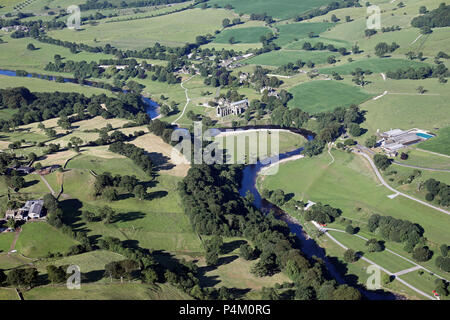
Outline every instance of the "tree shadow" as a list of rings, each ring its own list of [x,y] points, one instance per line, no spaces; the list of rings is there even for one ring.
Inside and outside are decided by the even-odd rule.
[[[114,222],[118,222],[119,221],[123,222],[127,222],[136,220],[141,219],[145,217],[145,214],[141,212],[127,212],[125,213],[121,213],[117,214]]]
[[[27,188],[37,184],[41,181],[38,180],[33,180],[25,182],[24,188]]]
[[[175,167],[175,165],[169,162],[170,158],[166,156],[161,153],[155,152],[148,152],[147,154],[150,158],[154,165],[156,170],[169,170]]]
[[[166,191],[157,191],[149,193],[147,197],[146,196],[146,200],[152,200],[160,198],[163,198],[168,195],[168,192]]]
[[[226,243],[224,243],[221,248],[223,254],[228,254],[239,248],[242,245],[247,243],[247,241],[241,240],[236,240]]]
[[[82,273],[81,278],[82,282],[85,283],[91,283],[96,282],[102,279],[104,276],[105,271],[103,270],[94,270],[84,273]]]

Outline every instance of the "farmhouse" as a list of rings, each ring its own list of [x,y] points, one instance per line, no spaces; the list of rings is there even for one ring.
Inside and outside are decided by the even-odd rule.
[[[392,129],[388,131],[381,133],[378,132],[378,135],[381,139],[381,146],[384,151],[389,155],[397,156],[398,149],[399,150],[413,144],[426,140],[434,136],[429,134],[422,130],[414,128],[406,131],[399,129]]]
[[[28,200],[30,201],[26,201],[25,205],[21,208],[17,210],[13,210],[11,209],[6,211],[5,216],[6,219],[11,219],[11,218],[17,221],[20,220],[24,220],[26,221],[30,219],[37,219],[41,218],[42,214],[43,204],[44,204],[43,200]]]
[[[222,105],[217,106],[216,110],[217,112],[217,116],[219,117],[223,117],[231,114],[238,115],[242,113],[247,109],[248,105],[248,99],[243,99],[245,100],[238,101],[233,103],[227,102]]]
[[[279,98],[279,95],[277,91],[271,87],[263,87],[260,91],[261,94],[264,94],[266,92],[269,97],[273,96],[277,98]]]

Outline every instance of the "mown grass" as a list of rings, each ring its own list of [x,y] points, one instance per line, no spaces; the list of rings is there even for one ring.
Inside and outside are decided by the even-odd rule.
[[[267,34],[267,33],[271,32],[271,29],[264,27],[249,27],[246,28],[227,29],[216,35],[213,42],[218,43],[229,43],[229,39],[233,37],[234,39],[233,44],[244,43],[260,43],[260,37]]]
[[[126,283],[100,284],[82,284],[80,290],[70,290],[65,286],[52,286],[38,287],[23,293],[24,300],[179,300],[191,300],[189,296],[178,289],[168,284],[162,284],[158,286],[154,286],[137,283]]]
[[[359,88],[347,84],[327,80],[329,81],[315,81],[304,83],[290,89],[289,92],[293,94],[293,98],[287,105],[291,108],[299,108],[306,112],[313,114],[316,113],[333,110],[338,107],[347,107],[353,104],[359,104],[370,98],[370,95]]]
[[[182,46],[187,42],[194,43],[197,36],[203,34],[213,33],[222,27],[222,20],[226,18],[232,19],[235,16],[230,12],[226,10],[211,10],[191,9],[181,12],[152,18],[127,21],[106,23],[102,21],[96,26],[85,25],[83,30],[75,32],[72,30],[66,29],[49,32],[49,35],[57,39],[75,41],[97,46],[104,45],[108,43],[119,48],[136,49],[140,49],[148,47],[157,42],[167,45],[174,46]]]
[[[433,243],[450,243],[450,235],[444,230],[448,229],[449,217],[442,213],[400,196],[393,199],[386,198],[393,192],[380,185],[368,164],[361,158],[356,155],[344,153],[333,149],[332,154],[336,161],[330,165],[332,158],[326,153],[314,158],[306,158],[281,164],[278,174],[265,177],[262,183],[261,187],[273,190],[280,188],[289,193],[293,193],[296,199],[311,200],[315,202],[321,202],[341,209],[344,217],[357,221],[364,227],[369,217],[375,213],[411,221],[420,225],[424,228],[427,239]]]
[[[450,127],[440,129],[437,133],[437,136],[419,144],[418,148],[434,152],[439,153],[450,156]],[[448,157],[443,161],[449,161]]]
[[[78,242],[63,234],[55,228],[44,222],[34,222],[25,224],[22,228],[22,231],[16,243],[16,250],[20,253],[28,257],[37,258],[46,256],[48,252],[55,253],[64,253],[68,250],[70,246],[77,244]]]
[[[228,4],[232,6],[234,11],[238,13],[250,14],[253,13],[262,13],[266,12],[267,14],[279,19],[287,19],[314,8],[330,3],[330,0],[304,0],[300,2],[295,0],[281,0],[277,1],[265,0],[250,1],[234,0],[213,0],[208,2],[211,6],[218,5],[222,7]]]
[[[332,55],[337,56],[336,54],[326,51],[316,51],[294,50],[280,50],[276,51],[273,51],[256,56],[245,61],[244,63],[254,65],[272,66],[276,67],[284,65],[288,63],[294,63],[301,59],[304,63],[311,61],[318,65],[326,63],[328,57]]]
[[[305,41],[314,40],[320,41],[320,38],[309,38],[309,34],[312,32],[316,37],[325,31],[334,26],[334,24],[326,22],[310,23],[307,22],[303,23],[298,23],[280,24],[275,26],[279,30],[279,34],[277,38],[274,42],[280,46],[284,46],[294,41],[301,39],[305,39]]]
[[[331,67],[319,69],[320,73],[330,74],[334,72],[341,74],[346,75],[350,74],[358,68],[359,68],[365,71],[369,70],[375,73],[378,73],[390,71],[398,69],[403,69],[411,67],[418,68],[424,66],[430,66],[426,63],[408,60],[391,58],[370,58],[356,61],[335,67]]]

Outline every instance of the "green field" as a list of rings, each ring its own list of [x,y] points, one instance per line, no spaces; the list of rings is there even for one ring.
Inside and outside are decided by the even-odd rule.
[[[438,153],[444,154],[450,156],[450,127],[440,129],[437,133],[437,136],[419,144],[418,148]],[[446,161],[449,161],[448,157]]]
[[[20,253],[28,257],[36,258],[45,256],[48,252],[57,253],[57,252],[64,253],[67,251],[70,246],[77,244],[77,241],[63,234],[55,228],[44,222],[35,222],[26,224],[22,227],[22,231],[16,243],[15,249]]]
[[[81,93],[87,96],[105,94],[109,96],[113,96],[113,93],[107,90],[86,86],[82,86],[77,84],[69,83],[58,83],[54,81],[50,81],[33,78],[23,77],[15,77],[0,75],[0,88],[4,89],[5,88],[18,87],[22,86],[27,88],[33,92],[51,92],[55,91],[64,92],[74,92]],[[9,116],[16,111],[7,109],[2,109],[0,114]]]
[[[38,287],[23,293],[25,300],[179,300],[191,300],[189,296],[178,289],[168,284],[163,284],[159,286],[151,286],[133,282],[134,283],[96,284],[82,284],[80,290],[68,290],[65,285],[57,287],[55,286],[48,286]]]
[[[327,51],[315,51],[293,50],[279,50],[262,54],[247,60],[243,63],[253,65],[274,66],[276,67],[284,65],[288,63],[294,63],[301,59],[304,63],[311,61],[318,65],[326,63],[328,57],[332,55],[339,56],[335,54]]]
[[[237,13],[242,13],[247,14],[256,13],[260,14],[266,12],[267,14],[279,19],[285,19],[292,18],[297,15],[304,12],[317,7],[328,4],[332,1],[328,0],[303,0],[300,2],[296,0],[280,0],[276,1],[266,0],[212,0],[207,3],[212,6],[217,4],[221,7],[230,4]]]
[[[327,22],[311,23],[305,22],[303,23],[294,23],[275,25],[275,26],[279,31],[279,35],[275,42],[278,46],[284,46],[292,42],[300,39],[315,40],[320,41],[320,37],[318,38],[309,38],[309,33],[313,32],[315,36],[317,36],[335,25]]]
[[[151,46],[157,42],[167,45],[174,46],[182,46],[187,42],[193,43],[198,35],[205,35],[221,28],[223,19],[227,18],[231,19],[235,16],[230,12],[225,10],[210,10],[192,9],[173,14],[152,18],[110,23],[101,22],[95,26],[87,26],[82,30],[76,32],[69,29],[54,31],[49,32],[49,36],[62,40],[68,40],[80,43],[80,42],[95,46],[109,44],[120,48],[135,49],[142,49]]]
[[[229,43],[229,39],[233,37],[234,39],[234,44],[245,43],[259,43],[261,35],[265,35],[271,31],[271,29],[264,27],[249,27],[247,28],[226,29],[217,35],[214,40],[215,43]]]
[[[408,155],[408,160],[401,160],[400,156],[396,156],[396,161],[404,164],[411,165],[428,168],[450,170],[450,160],[448,157],[427,152],[420,149],[421,144],[417,144],[417,148],[411,148],[404,150]]]
[[[377,129],[383,132],[395,128],[401,128],[405,130],[412,128],[418,128],[431,131],[436,133],[436,128],[443,128],[449,126],[448,110],[448,103],[450,96],[450,92],[448,89],[448,84],[440,84],[437,79],[413,80],[394,80],[388,79],[384,82],[379,74],[374,74],[367,78],[373,83],[365,86],[365,90],[375,95],[379,95],[388,90],[388,94],[381,98],[376,100],[369,100],[361,105],[361,109],[366,110],[366,120],[363,126],[368,129],[368,133],[362,138],[363,142],[366,136],[376,133]],[[416,89],[420,86],[424,87],[427,91],[422,95],[418,94]]]
[[[369,70],[375,73],[380,73],[394,70],[399,69],[403,69],[411,67],[416,68],[423,66],[429,66],[429,64],[421,62],[399,59],[391,58],[389,59],[377,58],[368,59],[360,60],[334,67],[323,68],[319,69],[319,73],[331,74],[332,72],[336,72],[343,75],[347,75],[351,73],[358,68],[365,70]]]
[[[299,108],[311,114],[333,110],[338,107],[347,107],[353,104],[359,104],[370,98],[370,95],[357,87],[334,81],[333,80],[323,81],[318,80],[301,84],[290,89],[289,92],[293,95],[293,99],[287,104],[291,108]]]
[[[328,154],[324,153],[318,157],[301,159],[280,165],[278,174],[266,176],[261,186],[271,190],[281,188],[287,193],[293,193],[296,199],[311,200],[315,202],[321,202],[341,209],[344,217],[357,221],[364,226],[370,215],[377,213],[411,221],[419,224],[425,229],[425,237],[433,243],[441,244],[450,242],[450,235],[446,231],[450,218],[444,214],[413,201],[400,196],[393,199],[386,197],[393,193],[379,184],[368,164],[359,156],[339,151],[333,150],[332,154],[335,160],[330,166],[332,159]]]

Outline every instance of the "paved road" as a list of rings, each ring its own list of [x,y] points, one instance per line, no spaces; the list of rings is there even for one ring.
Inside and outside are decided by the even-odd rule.
[[[393,163],[400,166],[412,168],[422,170],[432,171],[441,172],[450,172],[450,169],[439,169],[423,167],[411,165],[406,164],[395,161],[393,161]]]
[[[437,299],[429,295],[417,288],[411,285],[402,279],[401,279],[397,277],[394,279],[398,280],[401,283],[413,290],[425,297],[431,300],[437,300]],[[363,256],[360,259],[369,263],[369,264],[374,265],[379,268],[379,269],[392,276],[395,276],[395,274],[375,263],[369,259]],[[334,242],[345,250],[349,249],[337,240],[331,235],[330,236],[329,232],[325,232],[325,235],[328,237]]]
[[[385,247],[385,251],[390,253],[416,266],[412,268],[422,269],[427,272],[434,275],[439,278],[444,280],[449,283],[449,280],[424,267],[423,266],[418,264],[414,261],[403,256]],[[345,231],[337,229],[331,228],[324,228],[319,226],[321,225],[314,224],[319,230],[324,231],[333,231],[338,232],[345,233]],[[352,235],[355,236],[365,241],[368,241],[369,239],[357,234]]]
[[[371,166],[381,183],[387,188],[393,192],[403,196],[407,198],[417,202],[448,215],[450,215],[450,212],[441,208],[437,207],[426,202],[415,198],[399,191],[398,191],[390,186],[383,178],[377,167],[375,165],[372,159],[372,158],[362,151],[358,153],[356,153],[361,155],[366,158],[369,162]]]

